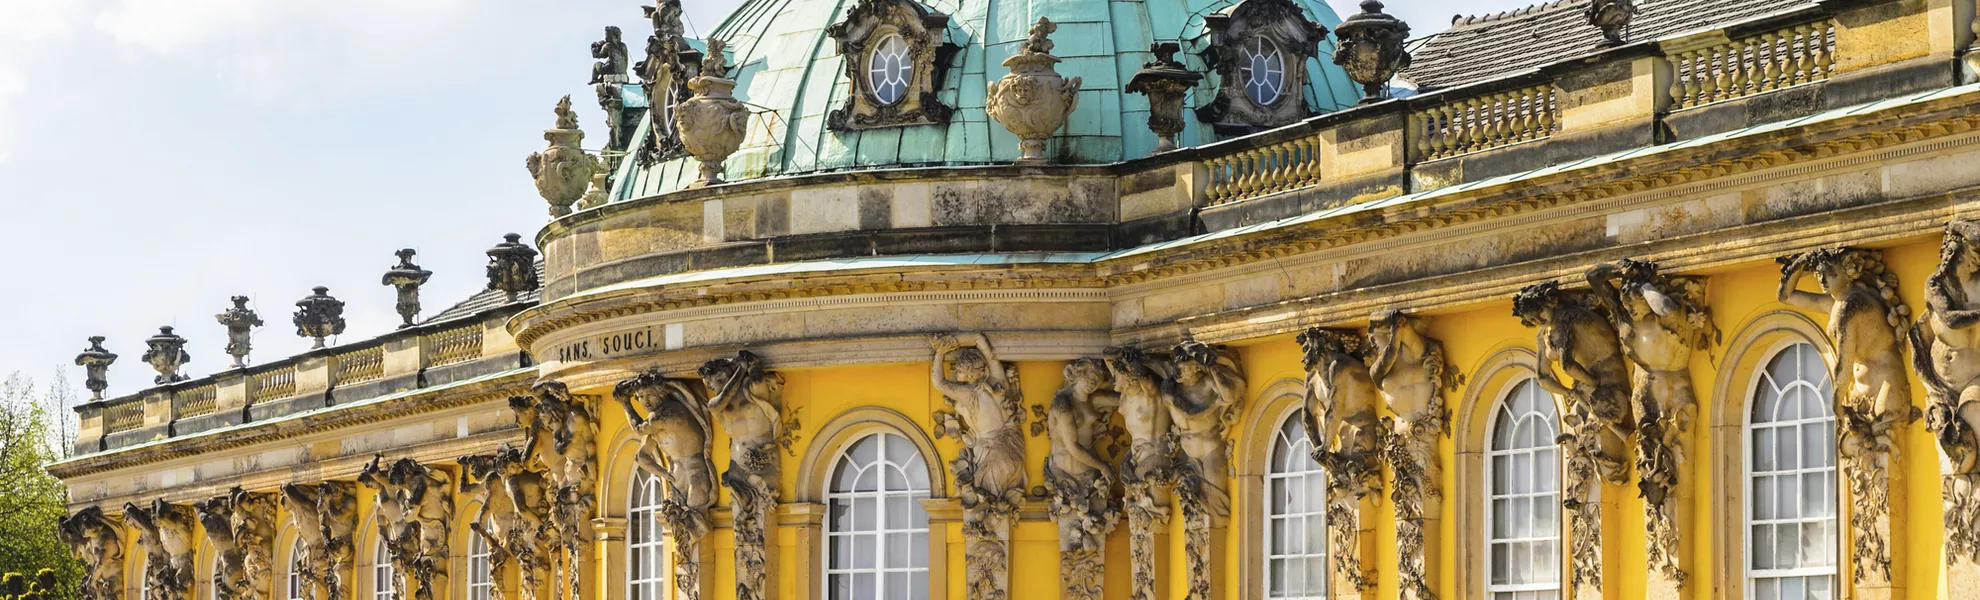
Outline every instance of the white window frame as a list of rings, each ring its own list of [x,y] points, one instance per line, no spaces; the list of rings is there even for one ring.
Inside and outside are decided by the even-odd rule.
[[[494,594],[494,587],[499,583],[494,581],[492,569],[492,550],[488,540],[479,533],[470,531],[467,564],[468,573],[466,595],[468,600],[490,600]]]
[[[627,600],[664,600],[667,594],[668,572],[666,557],[664,524],[660,518],[659,506],[663,495],[660,479],[642,469],[635,468],[628,487],[627,569]],[[637,539],[634,521],[644,519],[646,523],[644,531],[651,532],[651,539]],[[638,568],[643,558],[649,567],[643,570]],[[649,590],[649,595],[641,595],[642,590]]]
[[[288,579],[286,589],[287,593],[285,597],[289,600],[304,600],[309,594],[300,575],[300,564],[302,557],[302,541],[298,540],[292,545],[288,563]]]
[[[1310,437],[1304,436],[1304,409],[1295,409],[1289,413],[1273,431],[1272,440],[1268,449],[1266,475],[1263,485],[1265,522],[1263,527],[1261,553],[1265,558],[1260,576],[1264,584],[1265,596],[1272,600],[1327,600],[1333,572],[1327,545],[1330,538],[1327,526],[1326,473],[1312,458]],[[1321,530],[1319,549],[1296,553],[1274,553],[1274,521],[1299,521],[1305,528],[1307,542],[1312,540],[1311,529],[1316,526]],[[1312,584],[1302,585],[1301,590],[1310,594],[1275,594],[1270,575],[1275,561],[1286,561],[1288,575],[1294,566],[1317,558],[1321,566],[1317,571],[1300,566],[1301,572],[1308,581],[1317,576],[1320,582],[1315,596]],[[1308,478],[1318,478],[1322,493],[1316,504],[1309,499],[1303,504],[1308,510],[1280,513],[1275,510],[1273,492],[1274,484],[1282,481],[1299,486],[1298,490],[1310,490]],[[1277,470],[1282,439],[1285,451],[1294,455],[1287,458],[1287,470]],[[1311,469],[1291,470],[1306,465]],[[1290,493],[1305,493],[1288,489]]]
[[[373,591],[373,600],[396,600],[394,595],[393,582],[396,575],[390,554],[388,541],[381,536],[375,547],[373,559],[374,563],[371,572]]]
[[[1528,594],[1552,592],[1556,600],[1565,599],[1564,570],[1567,539],[1564,522],[1567,516],[1558,503],[1564,496],[1563,490],[1565,470],[1563,454],[1556,445],[1554,453],[1556,458],[1555,497],[1557,510],[1553,540],[1555,550],[1555,582],[1530,584],[1496,584],[1492,582],[1493,564],[1492,546],[1499,541],[1495,536],[1497,491],[1495,480],[1494,459],[1499,456],[1534,452],[1534,447],[1502,451],[1495,444],[1501,417],[1511,412],[1507,404],[1531,385],[1540,399],[1554,409],[1553,430],[1559,434],[1561,410],[1553,395],[1540,388],[1532,377],[1523,377],[1511,381],[1492,406],[1485,433],[1483,477],[1484,505],[1482,562],[1484,566],[1485,598],[1490,600],[1502,593],[1523,597]],[[1525,542],[1544,541],[1537,538],[1528,538]]]
[[[1834,497],[1829,498],[1832,524],[1830,546],[1834,553],[1828,566],[1756,571],[1753,567],[1755,537],[1753,507],[1756,497],[1754,463],[1754,414],[1763,386],[1770,383],[1769,367],[1787,353],[1804,347],[1816,357],[1825,370],[1817,372],[1819,384],[1813,385],[1820,398],[1831,398],[1833,393],[1823,393],[1825,388],[1833,385],[1827,369],[1832,369],[1818,347],[1799,338],[1781,341],[1756,365],[1743,412],[1740,442],[1741,477],[1743,498],[1740,509],[1744,553],[1740,559],[1745,599],[1757,599],[1755,585],[1759,579],[1823,576],[1830,577],[1830,600],[1843,598],[1841,571],[1843,526],[1841,519],[1841,486],[1838,456],[1832,456],[1828,469],[1836,488]],[[1786,421],[1770,422],[1769,429],[1798,429],[1805,424],[1821,422],[1826,419],[1809,419],[1804,417],[1791,422]],[[1828,402],[1821,402],[1833,438],[1836,428],[1834,409]],[[1800,469],[1768,471],[1769,475],[1820,473],[1822,469]],[[1784,391],[1804,381],[1798,380],[1780,388]],[[1813,523],[1815,519],[1797,519],[1802,523]],[[1777,520],[1769,523],[1786,523],[1790,520]],[[1830,447],[1834,449],[1836,440],[1830,439]]]
[[[1252,37],[1250,43],[1242,45],[1239,50],[1240,65],[1238,74],[1241,83],[1245,89],[1245,97],[1258,106],[1273,106],[1286,98],[1289,77],[1288,72],[1292,67],[1285,51],[1274,42],[1261,35]],[[1276,60],[1279,80],[1276,87],[1265,87],[1273,93],[1270,98],[1262,102],[1253,93],[1253,76],[1258,73],[1254,67],[1253,56],[1265,57],[1266,63],[1265,74],[1271,74],[1271,64]],[[1270,84],[1270,80],[1261,74],[1258,79],[1262,87]]]
[[[888,32],[875,41],[866,61],[865,83],[875,102],[882,106],[893,106],[905,101],[912,90],[915,67],[913,49],[900,32]],[[901,52],[898,56],[888,55],[887,64],[900,66],[898,74],[899,95],[889,101],[882,96],[881,86],[896,84],[893,72],[883,72],[880,60],[883,49],[887,46],[888,42],[899,42]],[[884,74],[890,78],[883,82],[875,77]]]
[[[909,575],[910,588],[905,596],[913,599],[917,586],[926,595],[929,585],[929,565],[933,560],[926,547],[909,549],[910,553],[921,553],[924,559],[922,567],[891,568],[887,566],[885,538],[890,534],[912,535],[918,531],[925,541],[930,532],[926,524],[920,529],[891,529],[887,527],[884,511],[887,498],[908,497],[914,510],[920,510],[919,500],[930,498],[933,482],[928,480],[925,455],[906,436],[890,431],[879,431],[859,436],[833,456],[826,474],[824,501],[826,507],[824,543],[819,547],[821,597],[825,600],[884,600],[887,596],[887,575],[905,573]],[[840,491],[835,489],[841,464],[853,448],[871,437],[880,442],[874,462],[868,464],[863,469],[881,469],[891,465],[908,473],[908,490],[887,490],[883,471],[881,475],[881,490],[873,492]],[[869,568],[834,568],[831,562],[831,551],[837,538],[871,533],[878,536],[874,566]],[[848,532],[834,531],[831,511],[835,502],[872,498],[881,511],[874,529]],[[831,580],[834,575],[850,575],[871,574],[875,577],[875,596],[871,598],[835,598]],[[904,444],[918,460],[904,465],[895,465],[888,459],[887,450],[891,444]]]

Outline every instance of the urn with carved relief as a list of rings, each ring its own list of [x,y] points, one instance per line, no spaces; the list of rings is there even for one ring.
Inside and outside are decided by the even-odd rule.
[[[1178,148],[1176,137],[1186,126],[1182,113],[1186,93],[1204,77],[1200,74],[1191,72],[1173,56],[1180,50],[1180,45],[1174,42],[1159,42],[1151,45],[1150,51],[1154,59],[1144,64],[1142,69],[1134,74],[1125,88],[1127,92],[1147,95],[1150,105],[1150,114],[1147,122],[1150,130],[1158,135],[1158,143],[1153,152],[1160,153]]]
[[[1332,61],[1346,70],[1349,78],[1363,86],[1364,102],[1371,102],[1385,97],[1385,86],[1396,74],[1410,65],[1411,57],[1404,46],[1410,30],[1408,24],[1381,11],[1385,6],[1377,0],[1365,0],[1359,4],[1363,11],[1348,18],[1335,28],[1335,35],[1340,40]]]
[[[312,294],[296,302],[297,310],[293,315],[292,322],[296,327],[296,332],[299,336],[313,339],[312,349],[325,348],[325,338],[343,333],[347,324],[343,316],[344,302],[328,295],[328,288],[324,286],[317,286],[312,289]]]
[[[173,333],[174,328],[170,326],[161,326],[158,334],[146,339],[147,349],[141,359],[151,365],[159,374],[154,380],[154,384],[167,384],[188,379],[188,377],[179,373],[181,367],[190,360],[190,355],[183,349],[188,340]]]
[[[723,54],[724,44],[717,38],[708,41],[709,50],[703,61],[701,74],[687,83],[694,96],[678,104],[674,112],[675,125],[686,151],[700,162],[700,177],[688,187],[701,187],[722,183],[723,162],[740,147],[746,132],[749,113],[747,107],[733,97],[731,92],[738,82],[724,77],[727,70]]]
[[[1057,29],[1049,19],[1041,17],[1032,28],[1030,36],[1018,53],[1002,62],[1011,72],[987,87],[986,112],[1020,139],[1021,155],[1017,164],[1042,164],[1048,161],[1045,152],[1046,140],[1066,123],[1069,116],[1076,107],[1081,77],[1063,78],[1055,71],[1055,65],[1062,60],[1050,54],[1053,45],[1048,36]]]
[[[107,377],[107,369],[119,357],[103,347],[102,343],[106,338],[102,336],[92,336],[88,338],[90,346],[75,358],[76,364],[85,368],[86,387],[92,394],[92,400],[101,400],[108,384]]]
[[[223,350],[233,359],[230,368],[238,369],[246,367],[246,358],[251,351],[251,328],[264,325],[256,312],[247,307],[248,297],[244,296],[231,296],[232,307],[216,315],[216,321],[228,330],[228,343]]]
[[[530,154],[525,163],[533,178],[540,195],[551,205],[550,214],[556,218],[571,213],[571,206],[584,195],[595,167],[595,159],[580,149],[584,134],[578,127],[577,118],[571,107],[570,96],[564,96],[554,109],[557,115],[556,127],[544,131],[544,139],[550,143],[544,151]]]

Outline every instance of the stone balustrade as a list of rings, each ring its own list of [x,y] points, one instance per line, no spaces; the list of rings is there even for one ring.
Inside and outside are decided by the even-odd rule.
[[[385,351],[384,346],[373,346],[336,355],[334,362],[337,366],[336,382],[341,385],[347,385],[372,381],[382,378],[385,373],[384,365]]]
[[[1557,90],[1553,84],[1548,83],[1514,90],[1465,97],[1414,112],[1412,116],[1416,149],[1425,160],[1434,160],[1547,138],[1559,127]]]
[[[136,430],[142,427],[144,415],[144,403],[142,397],[133,397],[106,403],[103,407],[104,433],[109,434],[123,433]]]
[[[218,382],[208,382],[175,392],[173,399],[175,405],[174,412],[175,417],[181,419],[208,415],[213,413],[217,409],[218,391]]]
[[[290,397],[294,394],[296,387],[296,371],[293,365],[284,365],[279,368],[257,372],[252,375],[252,386],[251,399],[256,402],[261,402]]]
[[[452,328],[428,333],[422,335],[422,343],[427,349],[424,366],[433,367],[449,365],[469,361],[480,357],[483,343],[482,328],[478,324]]]
[[[1836,26],[1833,18],[1795,25],[1699,48],[1680,50],[1666,55],[1672,69],[1672,86],[1670,92],[1674,109],[1684,109],[1720,101],[1764,93],[1829,79],[1836,69]]]
[[[1317,134],[1203,160],[1211,178],[1204,192],[1204,205],[1215,205],[1317,184],[1321,174],[1319,153],[1320,139]]]

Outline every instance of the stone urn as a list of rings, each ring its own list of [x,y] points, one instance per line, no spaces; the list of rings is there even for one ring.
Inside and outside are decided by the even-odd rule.
[[[694,95],[676,106],[674,113],[675,124],[685,150],[700,162],[700,175],[687,187],[696,188],[723,183],[723,162],[739,149],[747,129],[749,113],[746,106],[731,95],[737,81],[723,77],[727,70],[721,40],[712,39],[708,41],[709,51],[703,61],[700,75],[690,80],[687,85]]]
[[[595,159],[580,149],[584,134],[578,127],[576,115],[571,109],[570,96],[564,96],[555,108],[558,119],[555,128],[545,130],[544,137],[550,144],[544,151],[531,154],[526,161],[526,165],[533,178],[540,195],[550,204],[550,216],[560,217],[571,213],[571,206],[585,194],[595,167]]]
[[[1173,58],[1180,49],[1179,43],[1171,42],[1160,42],[1152,45],[1150,50],[1155,58],[1133,75],[1125,88],[1127,92],[1144,94],[1151,104],[1147,125],[1158,137],[1155,154],[1178,149],[1176,137],[1186,126],[1183,114],[1183,105],[1186,93],[1202,80],[1203,75],[1189,71],[1181,62]]]
[[[1041,17],[1031,29],[1030,36],[1018,53],[1002,62],[1011,72],[989,86],[985,112],[1020,139],[1021,156],[1016,162],[1022,166],[1048,163],[1045,151],[1046,140],[1064,125],[1077,105],[1077,92],[1081,83],[1081,77],[1062,78],[1054,66],[1062,60],[1050,54],[1053,44],[1048,37],[1057,27],[1048,19]]]
[[[1344,68],[1350,78],[1363,86],[1363,104],[1386,98],[1386,86],[1396,73],[1410,66],[1411,58],[1404,47],[1410,28],[1405,22],[1382,12],[1384,5],[1376,0],[1364,0],[1359,4],[1363,11],[1348,18],[1335,28],[1335,34],[1339,40],[1333,59],[1334,63]]]

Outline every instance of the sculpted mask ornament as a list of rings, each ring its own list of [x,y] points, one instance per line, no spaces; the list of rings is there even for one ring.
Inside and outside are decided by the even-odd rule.
[[[1925,287],[1926,309],[1909,331],[1914,364],[1928,392],[1929,403],[1925,413],[1927,429],[1933,432],[1950,466],[1942,477],[1945,547],[1950,570],[1970,573],[1980,565],[1980,327],[1980,316],[1980,260],[1980,221],[1954,220],[1947,225],[1938,269],[1930,276]],[[1972,578],[1955,575],[1953,581],[1973,582]]]
[[[99,401],[103,399],[103,393],[108,387],[107,370],[116,360],[118,356],[104,348],[102,343],[106,338],[102,336],[92,336],[88,338],[90,346],[75,358],[75,363],[85,368],[85,385],[92,395],[91,401]]]
[[[1154,153],[1171,151],[1178,147],[1176,137],[1186,126],[1182,112],[1186,93],[1200,82],[1203,76],[1187,70],[1186,66],[1173,56],[1181,49],[1176,42],[1159,42],[1151,45],[1150,51],[1154,58],[1133,75],[1125,88],[1126,92],[1144,94],[1150,102],[1150,113],[1147,123],[1151,131],[1157,134],[1158,142]]]
[[[514,302],[520,293],[537,290],[540,286],[535,264],[538,251],[520,242],[520,234],[508,233],[503,236],[503,242],[486,251],[489,261],[486,267],[488,282],[487,290],[498,290],[505,293],[508,301]]]
[[[1121,506],[1111,493],[1115,477],[1113,466],[1100,456],[1096,441],[1108,428],[1111,415],[1120,405],[1120,395],[1112,390],[1114,383],[1103,360],[1084,358],[1072,361],[1064,370],[1065,383],[1054,397],[1045,415],[1051,450],[1043,471],[1051,499],[1050,512],[1059,529],[1062,597],[1071,600],[1099,600],[1103,594],[1106,539],[1119,517]]]
[[[549,526],[560,543],[547,561],[554,576],[553,591],[558,597],[581,595],[579,578],[570,576],[588,563],[589,540],[593,539],[591,523],[594,515],[596,480],[597,409],[588,397],[573,396],[561,381],[544,381],[533,386],[533,396],[510,397],[510,405],[525,436],[524,453],[534,466],[542,469],[551,499]]]
[[[1386,85],[1395,75],[1410,65],[1411,57],[1404,46],[1410,31],[1408,24],[1382,12],[1384,5],[1376,0],[1365,0],[1360,3],[1363,12],[1349,17],[1338,26],[1335,33],[1339,40],[1333,59],[1335,64],[1344,67],[1351,79],[1363,86],[1364,102],[1370,102],[1387,97]]]
[[[346,329],[346,322],[342,315],[345,303],[327,294],[328,288],[323,286],[315,286],[312,294],[296,302],[297,309],[292,320],[300,337],[313,338],[312,350],[325,347],[325,338],[340,334]]]
[[[889,127],[948,123],[955,109],[939,101],[937,91],[958,47],[945,41],[950,17],[910,0],[857,0],[847,12],[845,18],[827,29],[843,59],[845,79],[850,83],[845,101],[827,115],[827,127],[835,132]]]
[[[247,364],[246,359],[251,350],[250,338],[251,328],[264,325],[258,314],[246,306],[249,300],[248,296],[232,296],[231,301],[233,306],[225,311],[216,315],[216,320],[228,330],[228,342],[223,351],[233,359],[230,368],[237,369],[245,368]]]
[[[1362,563],[1363,535],[1372,536],[1372,527],[1363,521],[1362,508],[1381,491],[1380,451],[1384,443],[1377,410],[1380,395],[1364,361],[1366,339],[1356,330],[1311,328],[1296,337],[1304,352],[1303,362],[1307,375],[1307,392],[1304,402],[1305,429],[1311,442],[1314,460],[1326,469],[1329,486],[1327,514],[1330,546],[1334,549],[1335,581],[1349,583],[1357,593],[1371,591],[1375,584],[1374,571]]]
[[[550,214],[553,218],[570,214],[570,207],[582,197],[596,168],[595,158],[583,151],[581,147],[584,134],[579,128],[576,115],[571,108],[569,95],[560,99],[555,108],[557,119],[555,127],[543,133],[548,146],[544,151],[530,154],[525,162],[540,194],[550,205]]]
[[[432,272],[421,268],[412,261],[417,252],[409,247],[395,252],[400,261],[382,276],[382,285],[393,286],[397,292],[396,311],[402,318],[401,328],[413,326],[421,307],[419,299],[419,288],[431,278]]]
[[[1777,296],[1785,305],[1830,314],[1826,333],[1834,347],[1829,358],[1837,421],[1841,474],[1850,487],[1853,572],[1854,583],[1876,587],[1890,581],[1890,472],[1898,467],[1898,435],[1905,425],[1921,416],[1911,402],[1898,331],[1908,326],[1908,309],[1898,300],[1896,275],[1890,272],[1876,251],[1850,248],[1825,248],[1778,259],[1783,273]],[[1817,275],[1820,294],[1796,289],[1810,271]]]
[[[1202,51],[1206,62],[1217,74],[1216,94],[1197,108],[1197,118],[1227,133],[1241,133],[1292,124],[1311,116],[1313,109],[1306,103],[1307,72],[1304,66],[1308,59],[1318,57],[1318,44],[1327,37],[1327,29],[1307,18],[1304,6],[1290,0],[1243,0],[1227,10],[1204,15],[1204,26],[1210,35],[1209,46]]]
[[[154,384],[167,384],[190,379],[179,373],[181,367],[190,360],[190,356],[184,349],[187,340],[173,333],[173,326],[161,326],[158,334],[146,339],[147,349],[140,359],[151,365],[159,374],[154,380]]]
[[[1625,354],[1635,366],[1630,409],[1637,421],[1636,469],[1645,503],[1649,562],[1675,589],[1688,578],[1679,563],[1678,481],[1685,455],[1684,440],[1697,407],[1689,370],[1692,351],[1708,349],[1718,333],[1705,302],[1704,279],[1659,274],[1655,263],[1625,260],[1614,264],[1597,265],[1585,274],[1594,298],[1600,302],[1616,328]]]
[[[75,558],[83,563],[83,573],[78,589],[79,596],[88,600],[117,600],[122,598],[124,561],[123,545],[119,526],[97,506],[88,506],[72,515],[62,518],[58,524],[58,533]]]
[[[698,370],[703,386],[713,394],[706,407],[730,439],[730,462],[721,480],[733,493],[732,527],[736,541],[737,588],[738,600],[761,600],[770,596],[767,574],[766,532],[775,516],[781,470],[780,440],[784,439],[781,392],[784,382],[782,375],[765,370],[759,356],[743,350],[734,357],[708,361]]]
[[[673,113],[674,123],[686,151],[700,161],[700,177],[688,187],[702,187],[723,183],[724,161],[739,149],[747,130],[749,115],[748,108],[733,97],[732,92],[738,81],[724,77],[728,71],[723,40],[709,39],[707,56],[702,61],[701,74],[686,83],[695,96],[681,102]]]
[[[145,588],[150,597],[166,600],[184,600],[193,587],[192,566],[195,541],[193,535],[196,517],[192,507],[167,503],[161,499],[154,501],[148,510],[132,502],[125,505],[125,521],[137,530],[139,546],[146,551],[145,576]]]
[[[708,513],[715,500],[712,454],[713,431],[704,396],[684,380],[668,378],[656,369],[618,383],[613,392],[641,443],[635,459],[641,468],[658,476],[668,490],[660,509],[674,543],[676,588],[683,600],[697,600],[700,596],[701,539],[712,529]]]
[[[1230,515],[1229,474],[1229,454],[1224,432],[1235,416],[1232,409],[1241,403],[1246,383],[1234,357],[1223,348],[1185,339],[1172,350],[1175,378],[1162,391],[1171,413],[1180,459],[1175,466],[1175,488],[1185,522],[1185,552],[1190,565],[1188,599],[1207,600],[1211,593],[1211,529]]]
[[[937,435],[955,435],[963,447],[951,464],[964,513],[967,595],[972,600],[1003,600],[1008,597],[1009,534],[1025,491],[1023,421],[1021,391],[1012,368],[998,360],[987,338],[979,334],[939,335],[930,339],[934,354],[930,379],[953,412],[941,411],[936,414]],[[944,375],[944,360],[953,360],[952,373]]]
[[[1156,495],[1171,476],[1171,431],[1169,409],[1162,391],[1174,378],[1174,365],[1163,358],[1151,356],[1130,345],[1105,349],[1104,361],[1119,398],[1119,412],[1130,447],[1121,459],[1119,472],[1125,491],[1124,509],[1128,517],[1130,532],[1131,599],[1136,600],[1156,600],[1155,546],[1154,536],[1168,521],[1167,500]]]
[[[1020,139],[1021,156],[1016,163],[1035,165],[1047,163],[1046,141],[1063,126],[1078,104],[1078,91],[1082,81],[1081,77],[1062,78],[1054,67],[1062,60],[1050,53],[1054,45],[1048,36],[1056,30],[1056,24],[1041,16],[1030,30],[1030,36],[1017,53],[1002,62],[1011,72],[989,86],[985,109],[988,114]]]
[[[1600,29],[1604,37],[1601,47],[1619,46],[1625,44],[1621,33],[1627,27],[1636,11],[1632,0],[1593,0],[1585,11],[1589,24]]]
[[[1427,335],[1428,321],[1390,309],[1371,315],[1369,330],[1374,356],[1369,374],[1394,417],[1383,417],[1381,430],[1386,438],[1383,452],[1395,478],[1390,496],[1396,520],[1400,586],[1403,600],[1433,600],[1437,597],[1429,581],[1434,570],[1429,563],[1438,528],[1434,521],[1441,512],[1441,468],[1436,447],[1448,433],[1448,414],[1441,392],[1457,389],[1463,379],[1447,363],[1441,342]]]

